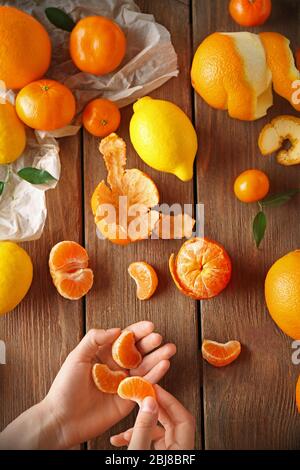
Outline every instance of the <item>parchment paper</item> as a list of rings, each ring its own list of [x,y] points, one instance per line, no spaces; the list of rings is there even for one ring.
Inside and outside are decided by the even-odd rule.
[[[34,15],[47,29],[51,37],[53,49],[51,66],[46,77],[58,80],[71,88],[77,99],[77,113],[73,123],[65,128],[52,132],[34,132],[28,129],[28,142],[23,155],[13,164],[0,166],[0,181],[7,180],[3,193],[0,197],[0,240],[10,239],[16,241],[34,240],[40,237],[44,227],[47,212],[44,194],[47,189],[55,187],[55,183],[40,186],[32,185],[18,177],[17,171],[23,167],[30,166],[44,169],[58,179],[60,174],[59,145],[56,138],[77,134],[81,124],[81,112],[86,103],[96,97],[103,96],[116,102],[119,107],[124,107],[157,88],[172,77],[178,75],[177,57],[171,42],[169,31],[157,23],[152,15],[141,13],[132,0],[105,0],[43,1],[22,0],[17,2],[7,1],[2,4],[14,6]],[[127,39],[127,49],[125,58],[115,73],[100,77],[80,72],[71,61],[68,50],[69,33],[55,28],[47,19],[43,10],[50,6],[55,6],[63,9],[70,14],[75,22],[82,17],[93,15],[101,15],[111,17],[122,27]],[[14,93],[7,91],[10,101],[14,101]]]

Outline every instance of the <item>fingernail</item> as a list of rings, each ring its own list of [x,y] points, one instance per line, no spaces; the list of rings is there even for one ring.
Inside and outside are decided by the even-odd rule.
[[[121,330],[119,329],[121,328],[109,328],[111,329],[108,329],[107,328],[106,333],[111,334],[116,333]]]
[[[152,397],[146,397],[142,402],[141,407],[141,411],[146,412],[153,414],[157,412],[158,408],[156,400]]]

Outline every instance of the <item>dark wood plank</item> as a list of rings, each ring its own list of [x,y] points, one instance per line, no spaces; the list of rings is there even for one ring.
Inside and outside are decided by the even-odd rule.
[[[179,349],[164,383],[168,390],[176,395],[197,418],[199,432],[200,424],[199,374],[198,370],[199,354],[197,348],[197,313],[195,303],[180,295],[173,284],[168,269],[168,256],[181,245],[181,241],[149,241],[139,242],[127,247],[119,247],[107,241],[99,241],[96,236],[94,223],[90,207],[90,198],[97,183],[106,176],[103,161],[98,152],[98,140],[85,134],[84,139],[85,169],[85,213],[86,243],[95,272],[95,286],[86,300],[86,319],[87,329],[94,327],[109,327],[118,326],[122,327],[139,320],[148,319],[154,322],[158,331],[162,333],[166,341],[174,341]],[[191,96],[189,80],[187,72],[190,64],[190,47],[189,6],[184,3],[170,0],[164,2],[147,0],[138,2],[142,11],[154,14],[157,21],[165,25],[171,33],[173,42],[179,58],[180,76],[170,81],[151,95],[154,97],[168,99],[175,102],[191,116]],[[137,167],[150,175],[158,185],[162,202],[175,202],[188,203],[193,202],[193,183],[182,183],[173,176],[157,172],[143,164],[132,148],[128,134],[128,126],[132,111],[132,105],[122,110],[122,124],[119,133],[126,141],[128,150],[128,167]],[[156,268],[159,278],[158,293],[148,302],[141,302],[136,299],[134,284],[127,274],[128,263],[138,260],[146,260]],[[91,448],[110,448],[108,434],[88,444]],[[117,425],[109,434],[124,430],[133,423],[132,417]],[[197,447],[201,447],[199,433],[197,439]]]
[[[71,351],[82,337],[83,329],[83,302],[73,302],[63,299],[57,292],[52,283],[48,267],[48,258],[51,247],[58,242],[67,239],[82,242],[82,205],[80,148],[79,144],[80,138],[76,137],[60,139],[61,151],[62,175],[57,188],[47,192],[48,216],[45,229],[40,240],[23,244],[30,255],[34,265],[34,280],[29,293],[16,310],[0,318],[0,339],[5,341],[7,349],[7,365],[0,365],[0,422],[1,430],[20,413],[40,400],[44,397],[67,354]]]
[[[213,449],[300,449],[300,424],[295,405],[295,385],[299,370],[291,362],[291,339],[287,337],[275,326],[267,312],[263,293],[264,279],[270,265],[283,254],[299,247],[300,238],[299,219],[299,198],[284,208],[268,210],[268,227],[266,237],[260,250],[255,249],[251,236],[251,224],[256,209],[254,205],[243,204],[235,199],[232,188],[235,177],[244,170],[253,167],[265,170],[271,179],[273,192],[299,186],[300,167],[285,168],[277,164],[274,158],[262,158],[257,145],[258,135],[263,125],[278,114],[297,114],[285,100],[275,97],[275,104],[266,117],[253,123],[240,122],[229,118],[227,112],[212,110],[200,97],[196,96],[195,101],[197,127],[200,145],[200,153],[197,164],[198,170],[198,191],[199,201],[204,202],[206,216],[205,235],[223,243],[231,255],[233,263],[233,276],[230,286],[217,298],[202,304],[202,336],[219,341],[238,339],[243,343],[243,352],[238,361],[222,371],[204,364],[204,376],[205,448]],[[231,20],[227,11],[227,1],[193,0],[193,13],[194,49],[209,34],[216,31],[238,31],[242,29]],[[290,38],[294,47],[300,44],[299,24],[300,4],[296,1],[277,1],[273,3],[272,17],[261,30],[272,30],[280,32]]]

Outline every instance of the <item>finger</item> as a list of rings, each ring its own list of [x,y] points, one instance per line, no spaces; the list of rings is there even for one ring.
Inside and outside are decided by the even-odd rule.
[[[142,402],[133,430],[129,445],[127,450],[147,450],[151,448],[152,437],[152,433],[155,428],[157,424],[158,416],[158,406],[156,400],[152,397],[146,397]]]
[[[141,321],[126,327],[126,330],[129,330],[133,332],[135,337],[135,340],[138,341],[148,335],[152,333],[154,329],[154,325],[152,322],[148,321]]]
[[[77,346],[71,353],[72,357],[76,357],[77,360],[84,361],[91,361],[96,355],[100,347],[104,345],[112,343],[120,334],[120,328],[113,328],[108,330],[98,329],[92,329],[88,331],[88,332]]]
[[[163,339],[161,335],[157,333],[151,333],[145,337],[140,340],[136,345],[138,349],[142,355],[146,355],[147,354],[161,345]]]
[[[176,347],[173,343],[168,343],[144,357],[140,365],[136,369],[132,369],[130,372],[131,375],[136,375],[143,376],[149,372],[154,366],[162,360],[169,360],[176,352]]]
[[[165,375],[169,369],[170,367],[170,361],[168,360],[162,360],[147,373],[144,377],[144,378],[150,382],[150,383],[155,384],[161,380]]]
[[[130,441],[132,436],[133,430],[133,428],[128,429],[128,430],[117,435],[112,436],[110,439],[111,444],[117,447],[126,446]],[[164,438],[165,432],[165,431],[162,426],[157,425],[152,432],[151,440],[156,441]]]
[[[191,414],[175,397],[158,385],[154,386],[156,394],[157,400],[159,405],[162,416],[164,410],[174,424],[180,424],[186,422],[190,423],[194,423],[194,418]]]

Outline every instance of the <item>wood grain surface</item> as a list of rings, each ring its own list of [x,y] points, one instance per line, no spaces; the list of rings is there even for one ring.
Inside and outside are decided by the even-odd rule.
[[[15,312],[0,318],[0,337],[7,345],[7,365],[0,367],[0,430],[27,407],[42,399],[65,358],[89,328],[123,326],[145,319],[153,321],[165,340],[175,342],[178,351],[162,384],[181,401],[195,415],[197,423],[197,448],[214,449],[300,449],[300,422],[295,405],[295,384],[300,368],[291,364],[291,341],[272,322],[264,303],[263,286],[267,270],[277,258],[300,245],[299,196],[285,207],[267,210],[268,226],[266,236],[259,250],[255,249],[250,227],[256,210],[255,205],[245,205],[236,200],[232,191],[234,179],[241,171],[253,167],[265,170],[270,175],[272,192],[299,187],[300,167],[285,168],[277,164],[273,157],[262,157],[257,146],[258,134],[263,125],[278,114],[297,114],[286,101],[277,97],[267,117],[253,123],[231,120],[225,112],[210,109],[191,89],[189,74],[193,52],[204,37],[215,31],[240,31],[227,12],[227,0],[138,0],[142,12],[154,14],[157,21],[168,28],[178,56],[180,74],[150,95],[175,102],[194,120],[200,142],[193,181],[184,184],[174,176],[152,170],[141,161],[130,144],[128,128],[133,106],[122,109],[122,124],[118,132],[127,142],[128,168],[136,167],[148,173],[155,181],[160,191],[160,202],[193,203],[197,201],[205,204],[205,235],[223,244],[230,254],[233,262],[233,276],[230,285],[220,296],[201,305],[181,295],[174,285],[168,270],[168,256],[180,248],[182,241],[149,240],[122,247],[98,239],[90,206],[90,197],[99,181],[106,178],[106,171],[98,149],[99,140],[82,131],[75,137],[60,139],[62,170],[62,177],[56,189],[47,193],[48,217],[45,230],[40,240],[24,244],[34,262],[34,282],[28,295]],[[48,269],[48,253],[55,243],[68,238],[85,244],[95,276],[94,288],[83,301],[71,302],[60,297],[52,284]],[[266,26],[252,31],[275,30],[291,38],[293,48],[300,45],[300,3],[296,0],[275,0],[273,4],[273,14]],[[216,369],[201,360],[199,347],[202,337],[222,341],[239,338],[243,345],[242,354],[236,362],[223,369]],[[129,262],[145,259],[158,271],[159,287],[153,298],[147,302],[137,301],[135,284],[127,273]],[[86,444],[87,449],[110,449],[109,436],[133,424],[134,413],[105,435]]]
[[[235,177],[242,171],[253,167],[265,170],[271,180],[271,191],[276,192],[299,187],[300,177],[300,166],[286,167],[278,165],[274,157],[262,157],[257,146],[258,135],[264,124],[279,114],[297,114],[286,101],[274,95],[274,105],[270,110],[267,117],[252,123],[230,119],[226,112],[213,110],[195,95],[195,116],[200,148],[197,164],[197,184],[199,201],[205,203],[205,235],[222,243],[231,255],[233,266],[233,276],[229,287],[217,298],[202,304],[202,336],[219,341],[239,339],[244,347],[241,356],[236,362],[220,371],[204,363],[203,376],[204,398],[204,432],[206,449],[300,449],[300,421],[295,404],[295,384],[300,368],[292,365],[292,341],[279,330],[269,316],[264,300],[264,279],[268,269],[276,259],[300,246],[299,197],[286,206],[267,210],[268,225],[266,235],[259,251],[255,247],[251,233],[251,224],[257,210],[256,204],[242,204],[234,197],[232,188]],[[207,35],[216,31],[238,31],[243,30],[232,21],[227,12],[227,2],[220,0],[193,0],[193,30],[194,50]],[[251,31],[277,31],[289,37],[294,48],[300,44],[299,23],[300,3],[296,1],[277,1],[273,2],[272,16],[265,26]]]

